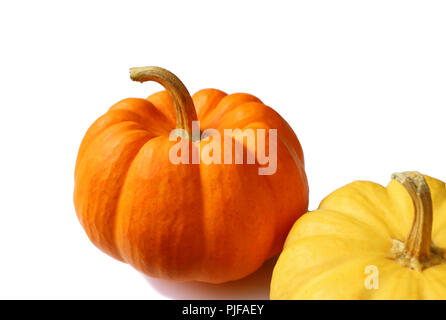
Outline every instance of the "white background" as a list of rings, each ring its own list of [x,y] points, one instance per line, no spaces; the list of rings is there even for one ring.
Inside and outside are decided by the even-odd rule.
[[[417,170],[446,181],[445,109],[446,105],[446,1],[287,1],[41,1],[2,1],[0,5],[0,95],[1,99],[0,216],[0,298],[266,298],[273,261],[246,280],[221,286],[167,283],[163,281],[147,279],[130,267],[103,254],[90,243],[77,220],[72,201],[74,166],[80,142],[89,125],[114,103],[126,97],[145,97],[162,88],[155,84],[139,84],[129,81],[128,67],[158,64],[175,72],[192,92],[213,86],[229,93],[242,91],[256,95],[279,112],[293,127],[303,145],[310,188],[310,209],[315,209],[322,198],[335,189],[354,180],[363,179],[387,184],[393,171]]]

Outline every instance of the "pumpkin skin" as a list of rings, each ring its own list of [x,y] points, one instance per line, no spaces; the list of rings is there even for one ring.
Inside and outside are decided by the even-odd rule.
[[[446,299],[446,263],[444,250],[440,250],[440,255],[438,264],[417,270],[408,267],[394,260],[391,253],[394,239],[403,241],[411,230],[411,225],[414,218],[414,205],[407,191],[399,182],[392,180],[387,187],[367,181],[357,181],[337,190],[324,199],[317,210],[303,215],[292,228],[274,270],[271,285],[271,299]],[[439,248],[446,248],[446,188],[443,182],[430,177],[424,176],[431,192],[433,217],[432,234],[432,242]],[[365,285],[368,275],[367,266],[376,266],[378,271],[378,289],[367,289]]]
[[[168,91],[157,92],[146,99],[131,98],[122,100],[113,106],[88,129],[79,150],[75,172],[74,202],[77,215],[90,240],[100,249],[111,256],[132,266],[148,276],[182,281],[193,280],[211,283],[220,283],[245,277],[260,267],[265,260],[279,253],[288,232],[296,219],[308,209],[308,189],[301,146],[293,131],[281,116],[254,96],[242,93],[230,94],[214,89],[205,89],[194,94],[192,99],[202,130],[213,127],[223,134],[223,129],[274,128],[278,131],[277,169],[274,175],[258,175],[258,164],[174,164],[169,161],[169,150],[177,142],[169,140],[169,134],[176,126],[178,118],[172,98]],[[191,148],[203,147],[210,141],[193,142]]]

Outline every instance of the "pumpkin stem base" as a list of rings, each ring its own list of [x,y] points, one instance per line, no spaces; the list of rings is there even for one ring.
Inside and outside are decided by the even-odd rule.
[[[446,260],[444,256],[444,250],[432,244],[430,248],[430,253],[429,257],[421,260],[417,259],[410,255],[409,251],[408,251],[404,242],[396,239],[392,239],[392,246],[388,257],[396,262],[401,264],[404,266],[417,271],[422,271],[422,270],[439,264],[446,263]]]

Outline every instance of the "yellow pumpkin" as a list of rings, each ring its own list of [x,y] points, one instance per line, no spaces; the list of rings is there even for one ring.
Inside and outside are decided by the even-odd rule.
[[[446,188],[444,182],[413,172],[393,174],[391,181],[387,187],[369,181],[356,181],[335,191],[323,200],[317,211],[306,213],[296,222],[289,234],[274,270],[271,285],[271,299],[446,299],[446,246]]]

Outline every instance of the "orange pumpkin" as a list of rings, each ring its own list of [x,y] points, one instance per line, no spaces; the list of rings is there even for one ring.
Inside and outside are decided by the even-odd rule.
[[[154,94],[146,99],[134,98],[125,99],[114,105],[89,128],[79,149],[75,172],[74,204],[78,217],[90,240],[100,249],[114,258],[127,263],[149,276],[176,280],[194,280],[212,283],[220,283],[245,277],[260,267],[265,260],[279,253],[288,232],[297,218],[308,209],[308,189],[301,146],[292,129],[279,114],[252,95],[242,93],[230,94],[214,89],[204,89],[191,96],[178,78],[166,70],[157,67],[131,68],[131,79],[142,82],[151,80],[161,83],[166,90]],[[174,128],[183,128],[190,138],[192,133],[192,122],[199,119],[201,129],[214,128],[224,136],[224,129],[277,129],[277,169],[273,175],[258,175],[259,161],[254,164],[208,164],[175,164],[169,161],[169,152],[178,142],[168,138]],[[210,139],[186,140],[190,147],[201,150],[210,143]],[[243,147],[248,153],[246,141],[232,137],[235,143],[243,141]]]

